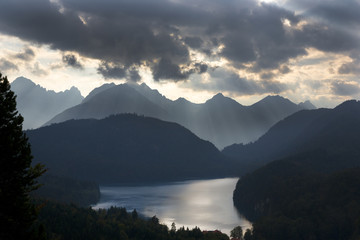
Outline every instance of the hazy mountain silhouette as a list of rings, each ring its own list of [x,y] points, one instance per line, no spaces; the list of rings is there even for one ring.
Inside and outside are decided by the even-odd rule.
[[[328,153],[336,153],[338,157],[342,154],[349,155],[350,152],[354,152],[354,149],[359,149],[358,144],[360,141],[360,102],[353,100],[342,103],[334,109],[305,110],[297,112],[274,125],[270,130],[257,141],[248,145],[237,144],[227,147],[222,151],[224,154],[237,160],[244,170],[251,170],[257,167],[274,160],[290,156],[304,152],[323,150]]]
[[[44,125],[62,122],[71,119],[91,119],[89,118],[101,119],[113,114],[126,113],[136,113],[140,115],[144,115],[163,119],[167,117],[167,112],[159,106],[149,100],[127,84],[123,84],[119,85],[106,85],[96,89],[87,96],[82,103],[66,110],[56,116]]]
[[[207,141],[202,140],[185,128],[175,123],[166,122],[153,118],[139,116],[132,114],[122,114],[99,120],[92,119],[80,120],[72,120],[26,132],[32,147],[35,163],[40,162],[45,164],[51,174],[89,181],[95,181],[101,183],[142,182],[156,181],[181,180],[197,178],[203,178],[222,177],[231,175],[227,169],[232,169],[227,160],[217,149],[214,145]]]
[[[80,92],[77,88],[73,87],[69,90],[62,92],[56,92],[49,90],[47,90],[39,85],[37,85],[30,80],[24,77],[20,77],[11,82],[11,88],[17,96],[17,108],[20,113],[24,118],[23,128],[26,129],[36,128],[41,126],[52,118],[57,114],[72,106],[79,104],[83,99]]]
[[[115,84],[113,83],[107,83],[109,84],[104,84],[101,86],[92,90],[85,98],[82,103],[86,102],[94,96],[99,93],[115,86]]]
[[[124,113],[136,113],[178,123],[189,129],[201,138],[208,140],[215,144],[219,149],[234,143],[247,143],[256,140],[262,135],[274,124],[278,121],[291,114],[305,108],[313,108],[314,106],[309,102],[298,105],[293,103],[287,99],[277,96],[269,96],[258,102],[250,106],[243,106],[234,100],[224,96],[220,93],[216,95],[203,104],[195,104],[183,98],[180,98],[174,101],[168,99],[156,90],[152,90],[145,84],[138,85],[132,84],[112,85],[108,84],[96,89],[79,105],[64,111],[49,121],[46,125],[65,121],[70,119],[103,118],[111,114]]]

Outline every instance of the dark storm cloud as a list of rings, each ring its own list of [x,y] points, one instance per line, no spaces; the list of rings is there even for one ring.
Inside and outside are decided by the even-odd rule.
[[[360,18],[360,2],[356,0],[344,0],[340,1],[336,0],[304,0],[300,1],[296,0],[290,0],[286,3],[291,7],[292,6],[304,12],[304,15],[313,17],[319,19],[319,18],[329,23],[341,26],[354,26],[359,28]]]
[[[166,58],[177,64],[189,62],[189,54],[187,49],[177,37],[177,29],[167,24],[157,16],[157,12],[162,11],[163,7],[154,1],[154,5],[143,3],[149,7],[142,9],[142,2],[136,1],[64,1],[59,3],[65,7],[62,11],[58,5],[45,0],[26,1],[22,0],[0,1],[0,9],[7,9],[0,17],[0,31],[41,44],[49,44],[52,48],[67,51],[75,51],[84,56],[123,65],[127,68],[133,65],[141,65],[144,61],[150,64],[157,58]],[[98,66],[101,73],[113,72],[103,66]],[[165,11],[162,17],[166,17],[169,11]]]
[[[126,69],[124,66],[118,65],[114,65],[108,62],[102,62],[99,66],[97,70],[105,79],[121,79],[125,78],[126,74]]]
[[[83,69],[83,65],[82,65],[74,54],[65,54],[67,55],[63,55],[62,59],[63,63],[64,63],[68,66],[78,69]]]
[[[179,1],[161,0],[102,0],[60,0],[51,2],[47,0],[14,0],[10,1],[0,1],[0,7],[3,11],[0,15],[0,31],[30,41],[41,44],[48,44],[54,49],[75,52],[82,56],[100,60],[98,72],[106,78],[126,78],[137,82],[139,78],[136,68],[146,66],[151,69],[155,80],[169,80],[178,81],[187,79],[193,73],[204,73],[207,69],[206,64],[200,65],[189,55],[189,48],[200,51],[213,58],[214,48],[221,47],[217,54],[227,59],[234,66],[258,73],[269,72],[276,69],[283,74],[289,70],[282,67],[291,59],[308,54],[306,49],[315,48],[327,52],[350,52],[359,48],[359,38],[354,32],[346,31],[339,26],[358,22],[359,15],[341,2],[339,9],[331,7],[336,1],[325,1],[323,9],[320,1],[315,0],[306,12],[317,12],[329,21],[311,21],[301,27],[297,25],[308,16],[297,15],[294,11],[270,4],[259,4],[254,0],[226,0],[222,1],[212,0]],[[356,10],[359,4],[355,1],[345,1]],[[268,87],[263,84],[257,92],[265,91]],[[330,20],[332,13],[336,15],[335,20]],[[65,61],[71,64],[71,57]],[[310,0],[304,2],[310,4]],[[291,26],[285,26],[284,22]],[[346,15],[348,9],[350,14]]]
[[[161,79],[171,79],[177,81],[187,79],[190,73],[189,71],[182,71],[180,67],[177,65],[171,62],[171,60],[162,58],[159,62],[160,63],[155,64],[152,69],[153,75],[154,80],[158,81]]]
[[[336,81],[332,83],[331,88],[334,94],[342,96],[350,96],[355,95],[360,93],[360,88],[358,84]]]
[[[201,46],[203,42],[203,40],[199,37],[186,37],[184,40],[185,43],[192,48],[197,49],[199,49]]]
[[[195,63],[195,65],[194,65],[196,70],[194,70],[200,74],[205,73],[208,69],[208,65],[203,63]]]
[[[303,16],[312,20],[315,23],[307,25],[301,33],[297,33],[297,37],[301,42],[326,52],[349,52],[351,56],[353,50],[357,51],[360,47],[359,43],[360,39],[359,31],[360,29],[360,1],[356,0],[344,0],[340,1],[334,0],[303,0],[301,1],[291,0],[286,3],[291,7],[291,5],[303,12]]]
[[[124,66],[118,64],[114,64],[109,62],[102,62],[98,67],[97,71],[100,74],[106,79],[124,79],[133,82],[137,82],[142,79],[137,70],[138,69],[132,68],[128,68]]]
[[[4,58],[1,58],[0,61],[0,72],[3,73],[8,70],[18,70],[18,67],[13,63],[9,61]]]
[[[296,41],[301,44],[305,47],[313,47],[322,51],[327,52],[347,52],[359,48],[359,40],[349,35],[346,31],[342,29],[338,29],[316,24],[309,24],[304,26],[302,30],[295,32]]]

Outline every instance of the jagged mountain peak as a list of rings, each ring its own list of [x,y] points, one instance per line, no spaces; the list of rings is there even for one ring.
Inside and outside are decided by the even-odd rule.
[[[11,83],[13,84],[24,83],[24,84],[26,83],[34,85],[36,85],[34,82],[29,79],[22,76],[21,76],[17,78]]]
[[[275,104],[284,103],[293,103],[290,100],[279,95],[269,95],[265,97],[256,103],[252,105],[262,104],[267,103],[265,104],[271,103]]]
[[[189,103],[191,102],[186,99],[187,98],[180,97],[179,98],[175,100],[175,102],[182,103]]]
[[[205,102],[205,104],[232,104],[242,106],[242,105],[233,99],[225,96],[221,93],[218,93],[215,95],[210,99]]]
[[[24,118],[24,129],[36,128],[40,126],[53,117],[57,114],[68,108],[78,104],[83,100],[83,98],[79,90],[75,86],[69,89],[61,92],[56,92],[52,90],[48,90],[40,85],[35,83],[31,80],[27,78],[23,77],[17,77],[11,84],[11,88],[17,96],[17,108],[18,110]]]
[[[306,100],[306,101],[299,103],[298,106],[304,109],[313,110],[311,109],[316,109],[316,106],[312,104],[309,100]]]
[[[339,111],[339,110],[352,111],[359,111],[360,109],[360,101],[354,99],[352,100],[348,100],[342,103],[335,107],[335,109]]]

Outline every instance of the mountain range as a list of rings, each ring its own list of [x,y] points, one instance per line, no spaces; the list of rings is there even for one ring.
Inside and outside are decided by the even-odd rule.
[[[48,125],[61,122],[72,119],[86,119],[91,118],[100,119],[108,116],[112,114],[127,113],[135,113],[181,124],[201,138],[212,142],[220,149],[234,143],[246,143],[254,141],[266,132],[276,122],[293,113],[303,109],[311,109],[315,108],[309,101],[299,104],[293,103],[289,100],[279,96],[269,96],[250,106],[244,106],[232,99],[224,96],[220,93],[202,104],[196,104],[181,98],[174,101],[168,99],[156,90],[152,90],[145,84],[123,84],[119,85],[111,84],[106,84],[93,90],[80,104],[70,108],[57,115],[44,125]]]
[[[49,90],[47,90],[39,85],[37,85],[30,80],[24,77],[20,77],[11,82],[11,90],[14,91],[17,96],[16,100],[17,102],[17,109],[24,118],[23,129],[32,129],[37,128],[41,126],[51,118],[57,114],[68,108],[78,104],[83,100],[83,98],[80,92],[77,88],[73,87],[69,90],[62,92],[56,92]]]
[[[222,177],[232,175],[231,164],[218,150],[212,143],[202,140],[185,128],[178,124],[162,121],[154,118],[138,116],[133,114],[120,114],[122,115],[111,116],[101,120],[90,119],[78,120],[71,120],[33,130],[25,131],[32,147],[33,162],[46,164],[50,174],[85,181],[94,181],[101,184],[132,182],[146,182],[169,181]]]

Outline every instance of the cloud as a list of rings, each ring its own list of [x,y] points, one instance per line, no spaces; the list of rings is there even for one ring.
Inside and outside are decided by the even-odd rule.
[[[0,72],[4,73],[4,71],[13,70],[18,70],[18,66],[13,63],[9,61],[4,58],[1,58],[0,61]]]
[[[287,66],[285,65],[279,68],[279,72],[282,74],[286,74],[291,72],[291,69]]]
[[[208,65],[204,63],[195,63],[194,68],[195,66],[195,71],[199,73],[200,74],[207,72],[208,68]]]
[[[162,58],[158,63],[154,65],[152,69],[153,75],[154,80],[158,81],[162,79],[171,79],[176,81],[181,80],[187,79],[191,71],[182,71],[181,68],[177,65],[171,62],[171,60]]]
[[[288,90],[288,85],[284,84],[277,81],[269,80],[253,80],[241,77],[237,74],[228,71],[223,69],[215,69],[217,70],[209,71],[211,82],[204,82],[200,80],[188,82],[188,86],[192,88],[203,90],[207,90],[216,92],[220,91],[225,92],[230,92],[235,94],[244,96],[248,95],[263,94],[279,94]]]
[[[45,76],[49,74],[47,70],[41,67],[39,63],[37,61],[33,66],[31,70],[31,73],[37,76]]]
[[[340,1],[332,0],[304,0],[300,1],[294,0],[288,0],[287,4],[296,8],[304,12],[303,14],[317,19],[321,19],[333,25],[342,26],[350,26],[354,27],[359,28],[360,18],[359,11],[360,13],[360,2],[356,0],[344,0]]]
[[[23,52],[18,53],[12,56],[12,58],[13,58],[25,61],[30,61],[34,59],[35,57],[35,53],[32,48],[31,48],[27,46],[23,50]]]
[[[126,69],[124,66],[118,65],[113,64],[108,62],[102,62],[99,66],[97,70],[105,79],[120,79],[125,78],[126,74]]]
[[[184,40],[185,43],[192,48],[196,49],[200,49],[203,43],[203,40],[199,37],[186,37]]]
[[[254,0],[227,0],[223,2],[215,0],[178,1],[166,0],[126,0],[122,1],[108,0],[59,0],[55,1],[43,0],[14,0],[0,2],[0,7],[3,11],[0,17],[0,32],[38,44],[45,44],[54,49],[76,53],[76,55],[65,55],[63,61],[72,67],[80,68],[81,64],[75,56],[79,56],[99,60],[98,73],[103,75],[106,79],[120,79],[139,80],[138,69],[144,66],[149,67],[156,81],[182,81],[188,79],[192,74],[205,72],[212,59],[225,58],[231,65],[249,72],[260,74],[273,71],[287,74],[288,69],[282,67],[292,60],[308,54],[307,49],[314,48],[325,52],[346,53],[359,49],[359,20],[359,2],[352,1],[314,0],[305,0],[300,7],[304,9],[302,14],[273,4],[258,3]],[[189,49],[198,52],[205,53],[209,59],[198,59],[190,54]],[[319,16],[320,20],[310,17],[316,14]],[[204,65],[196,65],[200,61],[205,61]],[[350,30],[347,26],[354,26],[354,31]],[[293,1],[289,0],[289,4],[303,1]],[[31,57],[31,51],[30,54],[18,57]]]
[[[141,80],[141,77],[139,73],[136,69],[132,69],[128,70],[128,80],[132,81],[133,82],[137,82]]]
[[[83,69],[83,65],[82,65],[74,54],[66,54],[64,55],[63,55],[62,59],[63,63],[64,63],[68,66],[78,69]]]
[[[351,96],[356,95],[360,93],[360,88],[358,84],[353,83],[349,83],[338,81],[334,81],[336,82],[332,82],[331,87],[332,91],[335,95],[346,96]]]
[[[260,77],[260,78],[264,80],[269,79],[273,79],[275,76],[275,74],[271,72],[265,72],[261,74]]]
[[[127,68],[124,66],[118,64],[114,64],[110,62],[102,62],[98,67],[97,71],[100,74],[106,79],[111,79],[115,80],[124,79],[128,81],[135,82],[137,82],[141,80],[141,76],[136,68]]]
[[[360,74],[360,59],[356,59],[351,62],[342,64],[338,70],[338,73],[341,74]]]

